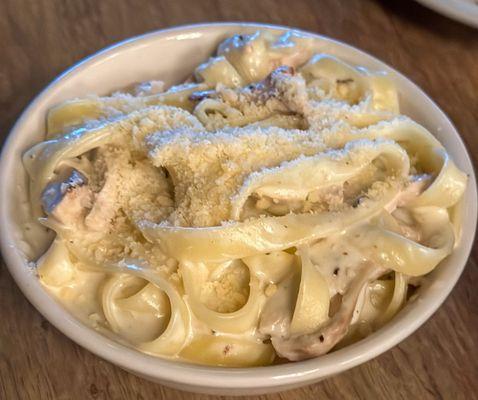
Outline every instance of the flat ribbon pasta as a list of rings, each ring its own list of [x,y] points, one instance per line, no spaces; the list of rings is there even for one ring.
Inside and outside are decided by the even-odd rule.
[[[402,307],[406,300],[408,285],[408,281],[407,277],[403,274],[399,272],[395,272],[394,277],[394,286],[393,290],[392,297],[385,310],[378,318],[378,323],[383,324],[389,321],[399,310]]]
[[[173,87],[166,92],[147,96],[143,96],[137,97],[129,95],[105,97],[89,97],[65,101],[50,109],[47,116],[47,138],[53,138],[79,127],[86,122],[95,125],[111,122],[128,114],[146,109],[155,106],[166,106],[177,107],[187,110],[192,110],[194,104],[189,100],[189,96],[194,92],[208,89],[208,85],[203,83],[199,84],[186,84]]]
[[[197,363],[211,365],[233,367],[249,367],[269,365],[273,362],[275,355],[274,349],[270,343],[264,343],[260,340],[248,339],[241,339],[224,336],[217,336],[199,335],[186,347],[181,351],[180,356],[190,361]]]
[[[99,265],[92,259],[79,249],[75,247],[74,241],[70,242],[67,240],[65,243],[69,251],[79,260],[90,269],[107,273],[122,274],[143,279],[156,287],[167,295],[170,305],[171,312],[168,324],[162,333],[156,338],[152,340],[143,342],[137,344],[138,348],[146,352],[168,356],[175,356],[186,345],[189,339],[191,327],[191,312],[183,299],[183,295],[182,291],[178,286],[171,283],[168,278],[161,273],[151,268],[146,266],[139,260],[121,260],[117,262],[105,263]],[[104,304],[105,310],[108,320],[112,322],[114,327],[116,319],[112,307],[112,303]],[[62,238],[68,238],[68,229],[64,230],[57,223],[50,226],[61,233]],[[114,289],[114,285],[107,285],[103,300],[109,302],[111,299],[111,290]]]
[[[56,238],[50,246],[49,250],[38,260],[38,272],[40,279],[48,285],[48,286],[59,287],[66,284],[71,281],[74,276],[74,268],[67,248],[62,239]]]
[[[359,248],[368,256],[379,264],[392,270],[412,276],[420,276],[429,272],[452,251],[454,243],[454,234],[453,229],[449,221],[447,212],[443,209],[436,208],[432,210],[427,210],[425,218],[436,227],[436,231],[428,232],[434,236],[424,238],[432,243],[428,246],[418,243],[396,233],[371,225],[361,229],[358,237],[351,235],[351,243],[355,245]]]
[[[46,284],[55,287],[69,281],[75,272],[66,249],[85,265],[88,270],[113,274],[102,288],[102,308],[107,320],[115,332],[127,337],[141,349],[146,352],[167,356],[176,356],[188,342],[190,331],[190,311],[187,306],[178,287],[174,285],[164,276],[160,273],[142,265],[139,261],[125,260],[115,263],[97,265],[88,257],[81,253],[70,243],[56,240],[41,263],[40,273]],[[156,320],[158,320],[157,311],[161,301],[164,307],[165,298],[158,300],[163,295],[168,296],[170,307],[170,317],[166,324],[163,317],[163,329],[154,328],[155,323],[151,320],[151,316],[144,315],[145,308],[156,308]],[[128,318],[124,314],[126,309],[130,312],[143,313],[143,328],[148,328],[148,322],[150,330],[141,335],[136,335],[132,333],[124,335],[124,330],[128,328]],[[146,282],[146,286],[132,297],[120,300],[116,298],[119,290],[139,278]],[[154,334],[155,331],[159,333],[157,337],[150,339],[146,336]]]
[[[252,274],[250,274],[250,291],[248,299],[245,305],[236,311],[228,313],[222,313],[210,309],[203,304],[200,298],[201,282],[198,282],[198,274],[194,272],[199,266],[191,262],[185,261],[180,264],[180,269],[183,279],[185,291],[189,298],[189,303],[192,310],[196,317],[207,324],[211,329],[227,333],[240,333],[255,327],[257,323],[264,298],[261,292],[258,279]]]
[[[216,127],[233,126],[243,126],[257,121],[261,119],[261,116],[252,115],[246,116],[239,110],[215,99],[205,99],[196,106],[194,110],[194,115],[206,126]]]
[[[466,187],[467,179],[466,174],[459,170],[450,158],[447,152],[443,149],[436,149],[437,156],[442,158],[443,162],[442,166],[438,173],[438,175],[428,189],[410,202],[409,207],[435,206],[438,207],[448,208],[456,204],[462,196]]]
[[[138,261],[129,261],[125,260],[114,265],[107,266],[103,265],[102,269],[110,269],[111,271],[127,273],[137,276],[150,282],[159,288],[168,296],[171,306],[171,316],[167,326],[160,336],[153,340],[141,343],[137,347],[146,352],[170,356],[176,355],[186,344],[189,338],[190,326],[190,312],[177,288],[170,283],[165,277],[149,268],[142,266]]]
[[[282,65],[294,66],[299,65],[306,61],[309,56],[313,43],[312,38],[304,36],[298,32],[290,31],[278,37],[267,32],[259,32],[249,35],[236,35],[225,40],[218,48],[218,56],[223,56],[230,63],[243,79],[243,83],[246,84],[259,81],[263,79],[273,70]]]
[[[291,214],[280,217],[262,217],[244,222],[230,223],[220,227],[202,228],[173,227],[163,224],[155,224],[149,221],[140,221],[138,226],[148,240],[158,242],[166,253],[182,261],[209,262],[218,262],[247,257],[255,254],[286,249],[304,242],[324,237],[344,229],[363,219],[368,218],[376,214],[398,194],[400,183],[383,183],[379,198],[372,200],[365,200],[355,208],[346,210],[342,212],[322,212],[314,214]],[[374,157],[382,155],[386,165],[390,168],[389,174],[393,177],[403,177],[408,175],[408,157],[397,145],[385,143],[377,146],[377,153],[370,149]],[[296,164],[300,168],[301,162]],[[344,163],[349,162],[344,159]]]
[[[339,126],[336,130],[324,131],[323,138],[329,148],[341,148],[348,142],[361,139],[375,140],[380,138],[383,139],[393,140],[406,150],[409,155],[415,155],[422,164],[426,171],[437,171],[443,166],[443,155],[439,150],[444,148],[435,137],[425,128],[411,120],[405,117],[399,117],[389,121],[379,122],[371,126],[368,126],[362,129],[352,129],[346,126]]]
[[[382,198],[375,200],[366,200],[353,209],[342,212],[326,212],[314,214],[291,214],[281,217],[266,217],[240,223],[231,223],[220,227],[204,228],[184,228],[157,224],[147,221],[140,221],[138,227],[147,239],[158,243],[167,254],[182,261],[205,262],[220,262],[272,251],[282,250],[344,230],[354,224],[378,214],[399,192],[399,187],[395,184],[384,188]]]
[[[283,163],[280,167],[267,170],[259,174],[253,174],[249,176],[239,192],[232,200],[232,211],[231,219],[240,220],[242,210],[247,199],[253,192],[260,197],[267,196],[274,199],[297,200],[305,200],[308,194],[315,190],[342,184],[351,178],[360,174],[364,168],[368,166],[375,160],[380,158],[385,163],[384,168],[392,173],[399,170],[401,175],[406,175],[408,168],[408,157],[404,151],[393,143],[386,143],[374,144],[370,142],[365,141],[361,142],[348,142],[342,152],[330,152],[322,153],[312,157],[302,157],[290,162]]]
[[[214,87],[219,84],[229,87],[240,87],[244,85],[244,82],[242,77],[224,56],[212,57],[207,63],[202,64],[196,69],[194,74],[197,81],[206,83],[208,87]]]
[[[297,257],[294,255],[284,251],[275,251],[264,254],[260,254],[244,258],[241,261],[248,266],[250,270],[259,280],[272,284],[280,282],[289,274],[291,269],[294,269],[296,263]]]
[[[367,95],[371,95],[371,101],[372,109],[387,111],[397,114],[399,110],[398,97],[396,89],[390,77],[383,74],[374,74],[363,68],[355,68],[332,56],[325,54],[317,54],[310,59],[299,71],[305,78],[309,88],[316,88],[323,92],[326,96],[345,101],[350,104],[356,104],[365,99]]]
[[[343,130],[339,132],[332,132],[324,136],[324,141],[333,148],[340,148],[350,141],[360,139],[375,139],[380,138],[393,140],[405,149],[409,155],[416,157],[421,168],[426,172],[435,175],[433,183],[422,193],[411,201],[410,206],[415,207],[420,206],[433,205],[447,208],[456,204],[461,197],[465,189],[467,180],[467,175],[458,169],[438,140],[428,131],[418,124],[406,118],[400,118],[391,122],[381,123],[374,126],[359,130]]]
[[[394,273],[394,279],[379,279],[370,283],[364,287],[358,301],[354,311],[349,332],[336,346],[337,349],[342,348],[368,335],[388,322],[400,309],[406,303],[408,288],[408,279],[404,274],[398,273]]]
[[[144,342],[151,341],[163,333],[169,320],[171,312],[168,298],[165,293],[158,289],[155,285],[148,282],[133,275],[127,274],[113,274],[102,287],[102,301],[103,311],[111,329],[116,333],[125,338],[132,343],[137,344]]]
[[[329,291],[327,283],[318,270],[312,263],[308,253],[308,249],[304,247],[298,251],[301,261],[301,279],[294,311],[290,326],[290,331],[291,335],[300,334],[312,333],[314,330],[328,319],[330,301],[329,296]]]
[[[51,138],[64,132],[69,128],[80,125],[90,120],[96,120],[102,117],[103,115],[101,108],[100,100],[95,98],[82,98],[84,99],[69,100],[59,104],[49,110],[47,116],[47,138]]]

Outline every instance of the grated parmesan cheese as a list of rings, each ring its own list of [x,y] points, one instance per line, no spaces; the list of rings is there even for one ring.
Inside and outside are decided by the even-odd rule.
[[[183,226],[214,226],[230,219],[231,209],[231,198],[239,189],[249,174],[263,168],[275,167],[284,161],[294,159],[303,154],[310,155],[315,154],[324,148],[321,138],[315,133],[310,131],[288,130],[272,127],[264,128],[258,127],[232,128],[214,133],[205,132],[195,133],[188,130],[159,132],[148,137],[146,142],[153,165],[166,168],[172,176],[175,193],[175,209],[168,220],[173,224]]]

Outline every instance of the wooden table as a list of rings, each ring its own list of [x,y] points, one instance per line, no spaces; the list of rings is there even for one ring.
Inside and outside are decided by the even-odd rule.
[[[256,21],[289,25],[316,32],[350,43],[380,58],[408,76],[426,91],[452,119],[461,133],[477,166],[478,155],[478,32],[440,16],[408,0],[387,1],[347,0],[243,0],[239,1],[213,0],[204,1],[182,0],[118,1],[76,0],[1,0],[0,5],[0,128],[3,139],[15,120],[34,95],[59,73],[84,57],[114,42],[149,31],[180,24],[210,21]],[[369,399],[478,399],[478,247],[476,245],[463,275],[448,300],[426,324],[403,343],[372,361],[326,381],[304,388],[273,395],[249,397],[253,399],[332,399],[352,398]],[[138,378],[99,358],[78,346],[50,325],[26,300],[13,281],[2,262],[0,270],[0,399],[207,399],[212,397],[176,391]]]

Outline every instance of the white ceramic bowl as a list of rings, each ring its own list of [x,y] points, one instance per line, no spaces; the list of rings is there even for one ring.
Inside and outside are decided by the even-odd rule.
[[[21,226],[27,217],[23,206],[26,201],[26,176],[21,163],[21,155],[29,146],[43,138],[46,110],[63,100],[92,93],[105,94],[135,82],[157,78],[170,84],[179,82],[189,75],[195,66],[211,54],[222,39],[236,33],[247,33],[262,29],[278,31],[288,28],[253,24],[224,23],[181,27],[152,33],[115,45],[77,64],[54,81],[28,106],[12,130],[3,150],[0,167],[1,204],[0,209],[2,251],[14,279],[30,301],[52,324],[77,343],[101,357],[147,379],[184,390],[222,394],[248,394],[278,391],[312,383],[360,364],[388,350],[413,332],[428,319],[447,297],[463,270],[472,245],[476,223],[477,209],[476,185],[472,165],[464,144],[452,124],[438,107],[416,86],[406,78],[378,60],[348,45],[317,35],[317,50],[335,55],[351,63],[390,72],[399,89],[403,112],[426,126],[446,147],[460,168],[471,176],[463,203],[464,216],[462,240],[453,253],[432,274],[431,284],[422,290],[418,299],[404,308],[387,326],[356,344],[312,360],[258,368],[232,369],[201,366],[169,361],[144,354],[112,341],[80,323],[66,311],[42,288],[25,258],[25,233]]]
[[[417,0],[418,2],[431,9],[439,13],[455,20],[476,28],[478,28],[478,4],[474,4],[469,0]]]

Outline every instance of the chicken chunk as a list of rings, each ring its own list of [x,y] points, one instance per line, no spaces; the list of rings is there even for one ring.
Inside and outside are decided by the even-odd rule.
[[[48,185],[42,194],[42,204],[44,209],[47,214],[51,215],[60,222],[69,226],[81,225],[89,209],[92,205],[94,196],[92,191],[88,188],[86,179],[78,170],[73,170],[67,179],[61,182],[55,182]]]
[[[355,279],[351,283],[349,288],[343,296],[341,305],[337,312],[329,319],[327,323],[311,334],[293,335],[288,337],[278,336],[272,336],[271,340],[276,351],[279,355],[292,361],[296,361],[316,357],[329,351],[347,334],[359,296],[365,285],[378,278],[387,271],[371,263],[365,263]]]

